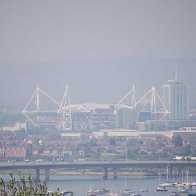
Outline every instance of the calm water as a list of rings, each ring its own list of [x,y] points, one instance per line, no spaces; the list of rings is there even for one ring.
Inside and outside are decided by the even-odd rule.
[[[169,196],[167,195],[176,189],[172,188],[168,188],[170,189],[166,192],[155,192],[155,189],[158,183],[158,178],[156,177],[147,178],[135,176],[135,177],[123,177],[118,177],[118,180],[114,180],[110,179],[106,181],[102,180],[100,176],[51,176],[51,180],[48,184],[49,190],[57,190],[58,187],[61,191],[68,189],[74,191],[74,196],[86,196],[86,191],[90,188],[102,188],[104,187],[109,189],[113,191],[114,192],[119,192],[126,188],[130,189],[132,191],[139,191],[142,189],[146,189],[150,191],[148,192],[141,192],[142,196]],[[166,181],[166,178],[161,180]],[[183,195],[188,195],[186,194],[180,194]]]
[[[155,192],[155,188],[157,187],[158,183],[158,177],[149,177],[129,176],[125,177],[121,176],[118,177],[118,180],[113,180],[111,176],[110,175],[111,179],[104,181],[101,176],[88,176],[84,175],[80,176],[71,176],[55,175],[51,175],[51,177],[50,182],[47,183],[48,189],[49,190],[57,191],[58,187],[60,191],[62,191],[66,189],[70,190],[74,192],[74,196],[86,196],[86,191],[90,188],[106,188],[111,190],[114,192],[119,192],[126,188],[130,189],[132,191],[139,191],[142,189],[146,189],[150,191],[148,192],[141,192],[142,196],[169,196],[167,195],[176,189],[171,188],[166,192]],[[0,175],[5,179],[9,179],[9,175]],[[166,181],[166,179],[162,178],[161,181]],[[196,178],[193,178],[192,181],[196,181]],[[181,182],[180,178],[176,181]],[[186,194],[181,194],[181,196],[188,195]],[[44,179],[44,176],[41,176],[41,179]]]

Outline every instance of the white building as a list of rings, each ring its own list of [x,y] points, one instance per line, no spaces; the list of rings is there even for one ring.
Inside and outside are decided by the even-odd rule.
[[[26,131],[27,125],[26,123],[18,122],[17,122],[12,126],[6,126],[2,127],[2,130],[5,131],[17,131],[23,129]]]
[[[189,106],[188,95],[188,91],[187,86],[175,79],[176,80],[170,80],[169,79],[168,84],[163,85],[163,99],[164,103],[167,108],[169,112],[169,120],[187,120],[189,117]]]

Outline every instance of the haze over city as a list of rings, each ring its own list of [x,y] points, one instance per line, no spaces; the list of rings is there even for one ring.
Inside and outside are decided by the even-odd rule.
[[[20,0],[14,1],[0,0],[0,195],[17,195],[102,196],[196,196],[196,38],[196,0],[57,0]]]
[[[0,102],[1,106],[9,106],[25,105],[37,85],[37,84],[57,100],[60,101],[63,95],[66,84],[69,84],[71,97],[72,102],[88,102],[115,103],[129,91],[134,83],[138,98],[154,84],[161,94],[162,90],[161,85],[175,77],[175,67],[178,66],[179,79],[188,86],[190,91],[189,95],[191,103],[195,103],[196,95],[196,83],[195,79],[196,67],[196,46],[195,41],[196,25],[195,21],[196,15],[196,5],[195,1],[121,1],[112,1],[60,1],[56,2],[52,1],[30,1],[26,2],[20,1],[14,2],[0,1],[0,24],[1,28],[0,35],[0,89],[1,93]]]

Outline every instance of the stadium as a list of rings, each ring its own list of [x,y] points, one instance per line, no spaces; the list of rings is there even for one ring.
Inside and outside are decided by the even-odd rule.
[[[169,113],[167,109],[154,86],[139,99],[136,100],[134,85],[132,88],[124,97],[114,104],[86,103],[75,104],[70,102],[69,88],[67,84],[61,103],[57,101],[47,93],[38,86],[22,111],[26,118],[28,123],[32,126],[41,127],[52,127],[61,130],[84,131],[98,130],[105,129],[114,129],[118,128],[127,129],[134,129],[144,121],[153,120],[158,121],[165,122],[166,119]]]

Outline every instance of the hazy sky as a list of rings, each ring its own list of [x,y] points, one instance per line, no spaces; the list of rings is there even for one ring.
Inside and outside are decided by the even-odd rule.
[[[63,94],[66,83],[69,83],[71,93],[73,101],[78,102],[82,101],[89,102],[113,102],[117,101],[135,84],[138,94],[142,94],[146,90],[151,87],[153,83],[161,90],[160,86],[174,76],[175,66],[179,64],[179,74],[182,80],[190,87],[191,101],[196,100],[196,81],[195,77],[196,69],[196,43],[195,39],[196,31],[196,0],[190,0],[102,0],[82,0],[75,1],[60,0],[56,1],[46,0],[12,1],[0,0],[0,105],[15,103],[18,104],[25,104],[38,83],[45,90],[54,97],[59,100]]]

